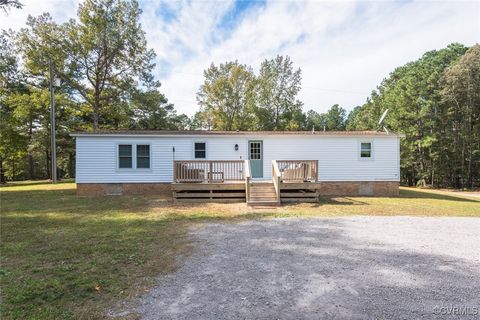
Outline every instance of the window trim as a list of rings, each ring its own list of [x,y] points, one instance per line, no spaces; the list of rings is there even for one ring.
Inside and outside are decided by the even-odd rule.
[[[152,171],[152,146],[151,142],[145,142],[139,141],[141,142],[117,142],[116,145],[116,171],[127,172],[151,171]],[[132,147],[132,167],[130,168],[120,168],[119,165],[119,146],[121,145],[131,145]],[[137,168],[137,145],[149,145],[149,168]]]
[[[207,141],[203,140],[195,140],[197,141],[193,141],[193,147],[192,145],[193,151],[193,156],[192,158],[196,160],[207,160],[208,158],[208,145]],[[205,157],[203,158],[197,158],[195,152],[195,145],[198,143],[204,143],[205,145]]]
[[[358,159],[362,161],[369,161],[374,159],[374,141],[372,140],[359,140],[358,142],[358,146],[357,155]],[[361,155],[362,147],[361,149],[362,143],[370,143],[370,157],[362,157]]]

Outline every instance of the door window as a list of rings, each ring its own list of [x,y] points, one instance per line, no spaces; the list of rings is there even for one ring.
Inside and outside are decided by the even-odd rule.
[[[253,160],[261,160],[261,142],[250,142],[250,159]]]

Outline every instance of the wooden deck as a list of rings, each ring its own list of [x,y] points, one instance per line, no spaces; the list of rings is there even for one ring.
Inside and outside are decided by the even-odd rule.
[[[195,161],[174,161],[174,181],[172,185],[174,200],[184,202],[245,202],[251,205],[278,205],[282,202],[318,202],[318,194],[319,184],[317,180],[318,174],[318,160],[272,160],[272,180],[258,181],[251,178],[249,160],[221,160],[211,161],[207,160]]]

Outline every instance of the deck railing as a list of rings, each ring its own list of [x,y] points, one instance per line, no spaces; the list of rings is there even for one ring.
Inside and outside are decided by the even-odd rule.
[[[250,161],[248,160],[244,160],[244,167],[245,183],[245,187],[246,201],[249,202],[250,198],[250,184],[251,178],[250,165]]]
[[[272,160],[272,179],[276,194],[276,198],[277,202],[280,202],[280,187],[281,177],[281,173],[279,169],[278,164],[276,160]]]
[[[285,182],[294,181],[299,181],[303,182],[308,181],[316,182],[318,179],[318,160],[276,160],[277,165],[281,175],[281,181]]]
[[[245,179],[245,164],[244,160],[176,160],[174,163],[174,174],[173,179],[175,183],[222,183],[226,181],[241,181]]]

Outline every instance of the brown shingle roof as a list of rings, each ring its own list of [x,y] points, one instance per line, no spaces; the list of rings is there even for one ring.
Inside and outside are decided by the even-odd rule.
[[[402,136],[404,135],[393,133],[387,133],[383,131],[314,131],[316,132],[308,131],[218,131],[196,130],[181,130],[177,131],[167,130],[102,130],[95,132],[73,132],[70,136],[84,136],[107,135],[183,135],[239,135],[295,135],[307,135],[330,136]]]

